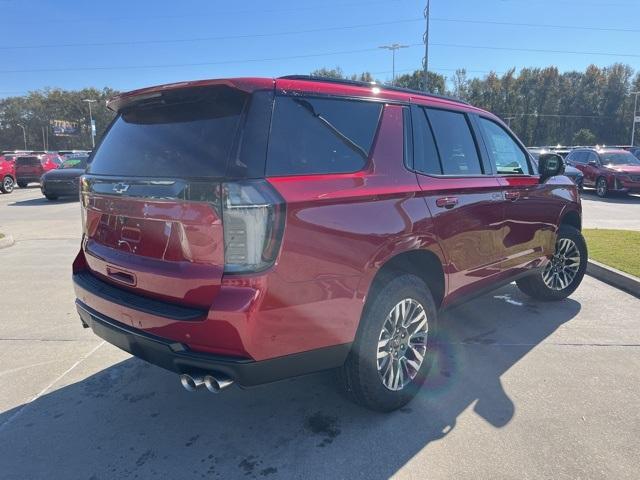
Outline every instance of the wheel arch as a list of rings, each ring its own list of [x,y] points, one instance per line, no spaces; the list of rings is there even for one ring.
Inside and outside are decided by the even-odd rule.
[[[379,267],[372,276],[365,291],[365,301],[388,283],[391,279],[400,274],[412,274],[423,280],[430,290],[437,308],[441,305],[444,299],[446,291],[446,278],[443,266],[443,257],[429,248],[422,248],[397,252],[387,258],[382,262],[376,262]]]
[[[559,225],[568,225],[573,227],[580,231],[582,230],[582,221],[580,213],[576,210],[569,210],[562,215]]]

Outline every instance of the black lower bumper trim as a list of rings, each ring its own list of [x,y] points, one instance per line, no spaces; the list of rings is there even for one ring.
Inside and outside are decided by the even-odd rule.
[[[344,363],[351,347],[351,343],[317,349],[261,361],[257,361],[193,352],[184,344],[157,337],[111,319],[95,311],[80,301],[76,300],[77,309],[83,323],[91,328],[95,334],[117,347],[150,363],[177,373],[223,373],[242,386],[252,386],[339,367]]]
[[[202,309],[191,308],[173,304],[141,296],[111,285],[103,281],[86,271],[73,274],[73,281],[81,288],[101,298],[132,309],[173,320],[186,321],[190,321],[201,320],[206,317],[207,311]]]

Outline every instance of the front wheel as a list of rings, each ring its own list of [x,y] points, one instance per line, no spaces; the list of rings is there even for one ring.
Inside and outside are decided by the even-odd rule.
[[[7,194],[12,192],[14,189],[14,181],[12,177],[8,175],[3,178],[1,185],[0,183],[0,192]]]
[[[58,199],[58,196],[56,195],[49,194],[45,194],[45,196],[48,200],[53,201]]]
[[[554,256],[541,273],[519,279],[516,283],[522,292],[536,299],[546,301],[555,301],[564,299],[573,293],[581,283],[587,267],[588,255],[586,243],[580,231],[573,227],[566,225],[561,225],[557,237]]]
[[[368,299],[355,342],[347,360],[339,372],[339,377],[344,389],[354,401],[370,409],[387,412],[397,409],[408,403],[418,392],[433,362],[437,316],[437,312],[432,295],[423,281],[414,275],[404,274],[394,278],[376,293],[374,298]]]

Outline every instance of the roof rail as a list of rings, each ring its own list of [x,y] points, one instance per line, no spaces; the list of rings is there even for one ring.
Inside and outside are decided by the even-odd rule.
[[[277,78],[279,79],[300,80],[322,82],[333,83],[366,87],[370,87],[373,85],[385,90],[409,93],[422,96],[447,100],[469,105],[469,103],[461,99],[455,97],[430,93],[418,90],[400,87],[391,86],[383,84],[378,84],[374,82],[367,82],[354,80],[325,77],[321,77],[309,75],[286,75]]]

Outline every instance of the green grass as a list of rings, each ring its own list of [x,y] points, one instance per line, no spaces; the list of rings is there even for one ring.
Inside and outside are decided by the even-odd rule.
[[[4,236],[4,234],[0,232],[0,238],[1,240]]]
[[[636,231],[601,229],[585,229],[583,233],[586,239],[590,258],[596,261],[607,265],[635,276],[640,277],[640,232]]]

